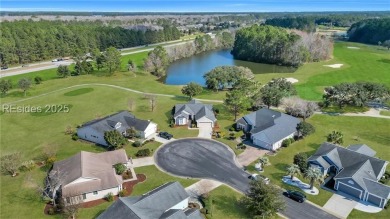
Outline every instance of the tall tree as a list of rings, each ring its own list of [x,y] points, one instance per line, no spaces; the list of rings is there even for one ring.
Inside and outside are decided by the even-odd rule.
[[[323,182],[324,176],[320,169],[316,167],[310,167],[306,170],[305,174],[305,178],[309,179],[310,181],[310,189],[312,190],[316,182],[321,183]]]
[[[309,123],[308,123],[304,121],[303,121],[299,123],[296,128],[298,136],[298,137],[302,137],[303,138],[315,132],[315,127]]]
[[[293,180],[294,176],[296,176],[300,175],[301,172],[299,166],[296,164],[292,164],[288,166],[286,170],[287,174],[291,176],[291,180]]]
[[[2,95],[6,95],[8,91],[12,88],[12,82],[9,80],[2,79],[0,82],[0,90],[2,94]]]
[[[307,160],[308,158],[306,153],[300,152],[302,153],[299,153],[295,155],[294,154],[293,163],[294,164],[298,165],[299,168],[301,173],[305,173],[307,169]]]
[[[332,131],[332,132],[328,134],[327,139],[327,141],[335,144],[339,144],[339,145],[343,144],[343,134],[339,131]]]
[[[144,63],[144,69],[149,72],[158,77],[162,77],[166,74],[165,70],[167,66],[169,63],[168,56],[166,50],[162,46],[158,46],[148,53],[148,56]]]
[[[126,142],[126,140],[121,133],[120,134],[117,130],[114,130],[110,131],[106,131],[104,134],[104,138],[106,142],[107,142],[109,146],[115,149],[119,148],[120,146],[125,144]]]
[[[244,110],[250,107],[250,103],[249,101],[241,91],[237,90],[233,90],[226,93],[226,97],[224,101],[225,104],[228,109],[233,113],[234,117],[234,121],[236,121],[238,115]]]
[[[32,84],[30,79],[26,78],[23,78],[19,80],[18,83],[18,87],[24,92],[24,96],[26,96],[27,90],[31,88],[31,84]]]
[[[277,107],[280,105],[283,98],[296,95],[297,93],[294,87],[291,82],[288,81],[284,78],[274,78],[264,86],[260,89],[260,95],[262,102],[270,108],[270,106],[274,106]]]
[[[190,82],[190,83],[183,87],[181,91],[183,92],[181,93],[187,96],[191,99],[195,96],[201,93],[202,93],[203,89],[201,85],[194,82]]]
[[[111,74],[116,71],[120,69],[121,63],[121,53],[114,47],[109,47],[104,53],[104,58],[105,56],[104,62],[106,67],[108,68],[109,74]]]
[[[70,75],[70,71],[68,67],[69,66],[63,65],[59,65],[57,69],[57,75],[60,77],[65,78]]]
[[[240,200],[243,205],[252,218],[270,218],[275,217],[279,210],[283,210],[285,207],[285,203],[280,195],[281,192],[279,188],[273,185],[267,185],[262,181],[252,181],[250,184],[250,188],[247,194]]]

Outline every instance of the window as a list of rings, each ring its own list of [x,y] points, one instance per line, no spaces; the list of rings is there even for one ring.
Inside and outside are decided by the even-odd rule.
[[[93,195],[97,195],[98,193],[98,191],[94,191],[93,194]]]
[[[83,200],[87,199],[86,198],[86,194],[85,193],[81,196],[83,196]]]

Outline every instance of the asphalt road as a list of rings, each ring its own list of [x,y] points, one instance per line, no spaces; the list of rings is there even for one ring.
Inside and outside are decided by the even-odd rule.
[[[213,179],[227,184],[240,191],[246,191],[249,187],[249,174],[244,171],[237,166],[234,161],[234,156],[233,152],[229,151],[226,146],[218,142],[200,138],[198,139],[182,139],[170,142],[163,147],[159,149],[155,156],[155,163],[162,169],[175,175],[187,177],[202,178]]]
[[[159,149],[155,155],[155,164],[165,171],[175,175],[186,177],[203,178],[213,179],[226,184],[244,193],[249,189],[249,181],[248,176],[250,175],[238,167],[235,162],[235,155],[223,144],[215,141],[197,138],[183,139],[170,142]],[[338,218],[308,203],[299,203],[293,200],[283,196],[286,203],[286,209],[281,213],[291,219],[335,219]]]

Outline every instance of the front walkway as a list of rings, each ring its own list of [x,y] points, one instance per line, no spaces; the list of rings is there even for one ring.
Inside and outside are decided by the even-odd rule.
[[[247,166],[258,159],[259,158],[263,156],[268,152],[270,151],[248,146],[247,147],[244,152],[237,156],[237,160],[239,164],[243,166]]]
[[[348,198],[338,194],[333,194],[332,196],[323,207],[323,208],[332,213],[343,218],[347,218],[350,213],[355,207],[357,204],[357,202],[352,199]]]
[[[200,196],[201,195],[209,192],[222,185],[222,183],[214,180],[206,179],[202,179],[197,182],[185,188],[185,189],[190,196],[191,197],[195,198]]]
[[[138,167],[154,165],[155,164],[154,159],[154,157],[152,156],[150,157],[146,157],[142,158],[132,159],[132,166],[133,168]]]

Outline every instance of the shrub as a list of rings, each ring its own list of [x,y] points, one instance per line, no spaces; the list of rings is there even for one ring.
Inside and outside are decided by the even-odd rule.
[[[50,207],[47,212],[49,215],[54,215],[56,212],[54,208],[55,207]]]
[[[235,130],[235,128],[234,127],[230,127],[229,130],[230,132],[231,130],[231,132]]]
[[[30,161],[26,161],[22,163],[19,169],[22,171],[29,171],[33,170],[36,166],[35,167],[35,162],[32,160],[28,160]]]
[[[217,108],[214,109],[215,114],[219,114],[220,110]]]
[[[46,159],[45,164],[47,167],[51,167],[54,163],[56,161],[56,157],[50,157]]]
[[[299,166],[301,172],[304,173],[306,172],[307,168],[307,158],[308,158],[306,153],[301,153],[303,152],[296,154],[294,157],[293,163]]]
[[[150,141],[150,142],[154,142],[155,140],[155,138],[151,138]]]
[[[79,138],[77,134],[78,133],[74,133],[73,135],[72,133],[72,140],[77,141]]]
[[[44,80],[39,76],[36,76],[34,79],[35,83],[38,84],[42,84],[40,83]]]
[[[127,169],[125,165],[121,163],[117,163],[119,164],[115,164],[114,166],[116,173],[116,174],[120,175],[126,171]]]
[[[141,142],[139,141],[135,141],[132,145],[135,147],[139,147],[142,146]]]
[[[118,195],[121,197],[127,196],[126,195],[127,191],[124,189],[122,189],[119,193]]]
[[[151,153],[152,152],[148,149],[143,149],[139,150],[136,154],[136,157],[145,157],[150,155]]]
[[[284,147],[288,147],[291,143],[291,140],[290,139],[286,139],[282,141],[282,145],[280,146]]]
[[[109,192],[111,193],[108,193],[105,197],[105,198],[108,202],[112,202],[114,200],[114,196],[113,193]]]
[[[295,142],[294,136],[293,138],[290,138],[290,142],[291,144]]]

